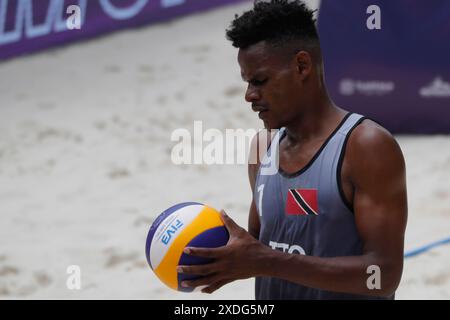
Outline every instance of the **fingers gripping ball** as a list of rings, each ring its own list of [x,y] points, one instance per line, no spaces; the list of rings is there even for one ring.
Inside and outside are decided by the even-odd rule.
[[[181,281],[198,278],[198,276],[179,273],[176,271],[177,265],[192,265],[209,263],[212,259],[190,256],[182,252],[185,247],[194,247],[213,248],[223,246],[227,244],[229,238],[229,234],[220,217],[220,213],[216,210],[200,203],[190,202],[178,204],[169,208],[159,215],[152,225],[148,233],[146,244],[146,255],[148,263],[158,278],[164,283],[171,288],[178,291],[191,292],[194,288],[189,288],[181,287]]]

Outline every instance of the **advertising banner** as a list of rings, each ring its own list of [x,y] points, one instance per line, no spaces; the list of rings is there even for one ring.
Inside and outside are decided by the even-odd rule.
[[[241,2],[244,0],[0,0],[0,60],[12,57],[57,45],[65,44],[73,41],[92,37],[119,29],[135,27],[165,20],[225,4]],[[80,23],[79,28],[76,28],[77,17]]]
[[[425,1],[421,0],[339,0],[322,0],[319,15],[319,31],[324,59],[326,81],[330,94],[337,105],[373,118],[394,133],[450,133],[450,1],[444,0]]]

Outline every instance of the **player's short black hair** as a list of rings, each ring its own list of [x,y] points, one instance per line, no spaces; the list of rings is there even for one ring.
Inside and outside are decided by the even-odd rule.
[[[308,8],[302,1],[296,0],[277,0],[263,1],[255,0],[253,9],[245,12],[240,16],[236,15],[230,26],[226,31],[226,38],[231,41],[234,47],[244,49],[261,41],[265,41],[271,45],[278,46],[294,41],[301,41],[305,44],[319,46],[319,38],[315,24],[314,13],[315,11]]]

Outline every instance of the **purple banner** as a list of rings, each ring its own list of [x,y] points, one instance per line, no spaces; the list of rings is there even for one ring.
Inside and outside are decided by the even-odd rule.
[[[450,1],[446,0],[425,1],[421,0],[339,0],[322,0],[319,15],[319,31],[324,56],[325,76],[329,91],[334,101],[340,106],[373,118],[394,133],[450,133]]]
[[[135,27],[165,20],[190,13],[199,11],[225,4],[241,2],[246,0],[0,0],[0,60],[77,40],[88,38],[119,29]],[[80,29],[73,28],[77,21],[81,22]]]

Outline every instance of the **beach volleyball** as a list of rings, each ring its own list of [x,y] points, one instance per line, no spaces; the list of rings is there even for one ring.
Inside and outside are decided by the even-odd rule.
[[[146,242],[146,254],[147,260],[152,270],[161,281],[169,287],[177,291],[190,292],[195,288],[189,288],[181,287],[181,281],[198,278],[199,276],[177,273],[176,269],[178,265],[193,265],[209,263],[211,259],[192,256],[183,253],[184,247],[190,247],[213,248],[223,246],[227,244],[229,237],[228,231],[221,219],[219,212],[213,208],[200,203],[192,202],[186,202],[172,206],[160,214],[153,223],[149,230]]]

